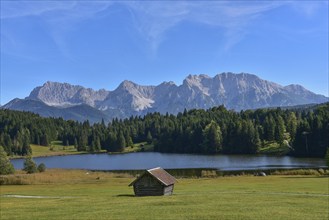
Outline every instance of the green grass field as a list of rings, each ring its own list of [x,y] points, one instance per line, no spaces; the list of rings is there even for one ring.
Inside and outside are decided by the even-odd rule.
[[[33,144],[31,145],[32,151],[32,155],[33,157],[48,156],[64,155],[73,154],[77,154],[82,152],[78,152],[74,147],[75,146],[65,146],[57,144],[53,144],[49,147],[37,145],[33,145]]]
[[[153,144],[147,144],[147,142],[139,142],[141,143],[136,143],[131,147],[126,147],[123,152],[124,153],[140,152],[143,151],[145,152],[149,151],[153,151],[154,147]]]
[[[73,146],[72,145],[68,146],[63,146],[61,141],[52,141],[50,145],[51,146],[44,146],[32,144],[30,145],[32,150],[32,157],[52,156],[65,155],[77,154],[86,153],[84,152],[78,152],[76,148]],[[24,156],[20,156],[14,155],[16,156],[12,156],[9,158],[21,158]]]
[[[24,176],[30,185],[0,185],[1,220],[10,219],[112,219],[267,219],[313,219],[329,219],[329,180],[328,176],[269,176],[265,177],[243,176],[212,178],[179,179],[175,186],[174,195],[163,197],[133,197],[133,189],[127,186],[135,178],[126,174],[119,174],[96,172],[90,172],[78,170],[49,170],[44,173],[29,175],[20,173],[15,175]],[[45,196],[42,198],[19,198],[5,197],[6,195]]]
[[[280,143],[272,142],[268,142],[263,145],[265,146],[263,146],[259,149],[258,153],[262,154],[273,155],[285,155],[290,152],[291,148],[290,150],[289,145],[287,141],[284,141],[286,142],[282,145],[278,144]]]

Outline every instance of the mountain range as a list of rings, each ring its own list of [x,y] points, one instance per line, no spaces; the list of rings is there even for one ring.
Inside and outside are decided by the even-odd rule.
[[[97,91],[77,85],[72,85],[67,83],[51,82],[47,82],[41,86],[37,87],[24,99],[15,99],[1,107],[8,109],[34,112],[46,117],[62,117],[65,119],[69,119],[81,121],[88,119],[91,123],[98,122],[102,120],[108,121],[114,118],[125,118],[134,115],[143,115],[149,112],[171,113],[176,114],[187,109],[206,109],[223,104],[226,108],[238,111],[247,109],[251,109],[300,105],[314,103],[321,103],[329,101],[328,97],[316,94],[299,85],[292,85],[284,86],[265,80],[261,79],[255,75],[246,73],[235,74],[233,73],[222,73],[212,77],[205,75],[190,75],[185,78],[182,84],[178,86],[172,82],[164,82],[156,86],[143,86],[130,81],[123,81],[114,91],[109,91],[102,89]]]

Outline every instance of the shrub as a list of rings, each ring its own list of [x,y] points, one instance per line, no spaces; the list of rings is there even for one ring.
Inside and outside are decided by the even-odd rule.
[[[42,163],[38,165],[37,170],[40,172],[45,172],[46,171],[46,167],[44,163]]]
[[[272,173],[270,174],[275,175],[311,175],[318,176],[321,174],[317,171],[319,170],[309,169],[299,169],[295,170],[279,170],[275,171]]]
[[[217,177],[217,175],[216,170],[202,170],[201,173],[201,177],[212,178]]]
[[[0,175],[3,175],[12,174],[16,171],[15,170],[13,166],[7,156],[7,154],[3,148],[4,147],[0,146]]]
[[[321,168],[317,171],[322,175],[326,174],[326,171],[323,169]]]
[[[27,156],[24,162],[24,166],[23,170],[30,174],[31,173],[35,173],[37,172],[37,168],[36,164],[33,160],[31,156]]]
[[[5,176],[0,176],[0,185],[23,185],[32,184],[29,182],[31,182],[27,177],[19,175],[7,175]]]

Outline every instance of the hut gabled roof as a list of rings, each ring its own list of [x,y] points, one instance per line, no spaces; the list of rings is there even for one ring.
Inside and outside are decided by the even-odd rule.
[[[157,168],[150,169],[148,170],[139,177],[133,181],[133,182],[128,185],[131,186],[146,174],[149,174],[155,178],[164,185],[167,186],[174,184],[176,181],[176,179],[171,175],[163,169],[161,167],[157,167]]]

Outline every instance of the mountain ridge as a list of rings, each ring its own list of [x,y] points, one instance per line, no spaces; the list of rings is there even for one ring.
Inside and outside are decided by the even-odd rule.
[[[149,112],[171,113],[176,114],[187,109],[206,109],[223,104],[226,108],[238,111],[248,109],[267,108],[271,107],[290,106],[325,102],[329,101],[328,97],[314,93],[297,84],[283,86],[273,82],[261,79],[257,75],[246,73],[234,74],[236,73],[226,72],[211,77],[205,74],[195,75],[188,75],[183,81],[182,85],[177,85],[171,81],[162,83],[156,86],[150,85],[151,86],[140,85],[128,80],[123,81],[115,90],[109,91],[104,89],[96,90],[66,83],[52,82],[48,81],[32,90],[29,96],[19,101],[14,99],[2,107],[17,110],[25,109],[23,110],[39,113],[42,115],[60,115],[61,110],[66,117],[71,114],[67,113],[68,108],[75,107],[78,117],[71,116],[73,120],[79,120],[84,117],[90,117],[88,111],[92,112],[92,119],[96,122],[100,117],[104,117],[108,120],[116,117],[121,118],[125,118],[134,115],[143,115]],[[89,110],[79,111],[79,107],[84,105],[89,106]],[[27,103],[30,101],[38,101],[38,109],[35,108],[36,103],[31,104],[31,108]]]

